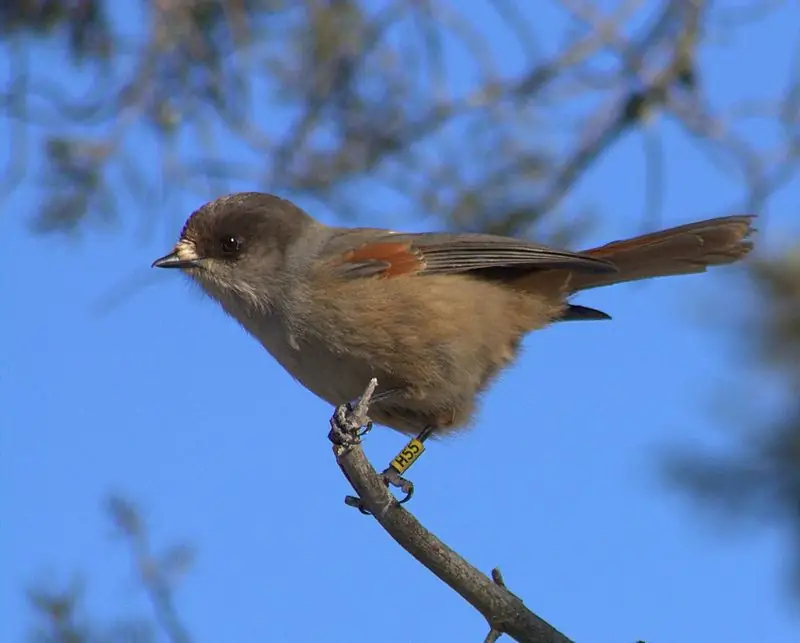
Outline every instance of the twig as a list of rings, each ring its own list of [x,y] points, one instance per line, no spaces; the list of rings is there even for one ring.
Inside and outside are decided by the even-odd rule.
[[[108,508],[116,527],[126,539],[130,547],[144,588],[152,605],[156,620],[170,643],[192,643],[192,638],[178,613],[174,603],[173,589],[164,572],[152,554],[147,532],[137,511],[131,503],[119,496],[112,496],[108,501]]]
[[[366,411],[378,381],[372,379],[354,412],[344,413],[338,408],[332,420],[331,439],[336,460],[359,498],[362,505],[378,522],[396,542],[434,574],[459,594],[486,618],[493,632],[497,633],[492,641],[504,633],[520,643],[572,643],[569,639],[548,623],[526,608],[520,599],[505,588],[498,571],[493,572],[501,582],[496,582],[471,565],[428,530],[391,495],[382,478],[367,459],[361,446],[358,430],[366,421]]]
[[[493,582],[498,586],[507,589],[501,572],[499,568],[494,568],[491,573]],[[483,643],[495,643],[502,635],[503,633],[492,627],[486,637]]]

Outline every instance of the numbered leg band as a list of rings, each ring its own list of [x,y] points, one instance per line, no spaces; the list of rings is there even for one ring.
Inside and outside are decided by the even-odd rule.
[[[407,471],[425,450],[424,441],[432,434],[432,429],[426,428],[420,435],[409,441],[405,447],[400,452],[391,462],[390,466],[401,475]]]
[[[419,457],[425,450],[424,445],[419,439],[414,438],[405,446],[391,462],[391,467],[401,474],[405,472]]]

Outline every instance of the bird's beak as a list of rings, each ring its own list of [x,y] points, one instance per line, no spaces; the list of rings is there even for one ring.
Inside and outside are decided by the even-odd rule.
[[[150,267],[165,268],[180,268],[178,269],[197,267],[201,266],[202,258],[197,255],[193,244],[184,241],[180,241],[172,252],[154,261]]]

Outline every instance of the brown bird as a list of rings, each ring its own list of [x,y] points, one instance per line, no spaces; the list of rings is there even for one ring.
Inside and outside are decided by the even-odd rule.
[[[515,360],[524,334],[558,321],[608,319],[603,312],[571,303],[571,296],[582,290],[640,279],[703,272],[710,266],[734,263],[751,251],[752,216],[731,216],[692,223],[578,252],[553,248],[520,239],[484,234],[446,233],[403,233],[380,229],[332,227],[319,223],[291,202],[269,194],[250,192],[227,195],[205,204],[190,216],[172,253],[152,263],[157,267],[182,269],[251,334],[302,385],[333,406],[356,400],[372,377],[378,378],[380,397],[369,409],[372,420],[407,434],[450,432],[468,424],[474,415],[477,399],[500,370]]]

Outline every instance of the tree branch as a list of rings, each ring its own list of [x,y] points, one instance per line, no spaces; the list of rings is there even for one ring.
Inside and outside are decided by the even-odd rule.
[[[331,422],[332,429],[329,437],[333,443],[336,460],[359,498],[361,507],[370,513],[394,540],[434,574],[459,594],[486,618],[492,631],[486,640],[496,640],[498,633],[505,633],[520,643],[571,643],[569,639],[527,608],[519,598],[507,590],[501,580],[497,582],[474,567],[429,531],[410,513],[401,506],[389,491],[382,478],[366,458],[360,442],[359,429],[368,423],[367,410],[378,380],[372,379],[356,409],[345,416],[346,426],[342,426],[338,410]],[[497,579],[502,579],[498,572],[493,572]]]

